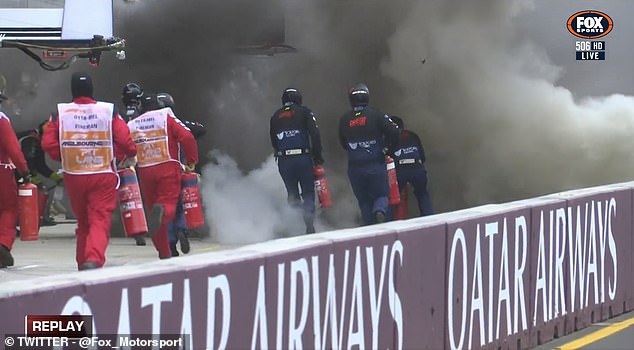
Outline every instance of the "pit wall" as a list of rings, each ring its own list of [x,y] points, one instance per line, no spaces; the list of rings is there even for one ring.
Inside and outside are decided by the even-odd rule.
[[[98,334],[192,334],[188,342],[192,349],[312,348],[325,349],[527,349],[632,309],[634,293],[632,247],[633,218],[632,207],[634,183],[624,183],[550,195],[523,201],[481,207],[409,220],[272,241],[225,251],[190,256],[131,267],[120,267],[0,284],[0,329],[4,334],[23,332],[25,314],[94,314],[93,331]]]

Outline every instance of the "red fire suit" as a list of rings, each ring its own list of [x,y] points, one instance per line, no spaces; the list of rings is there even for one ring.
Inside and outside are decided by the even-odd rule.
[[[136,155],[136,146],[130,137],[129,129],[112,104],[99,102],[87,97],[74,98],[73,104],[59,104],[57,113],[52,115],[42,137],[42,148],[51,158],[62,162],[65,186],[68,192],[70,201],[78,222],[76,230],[76,259],[79,269],[85,263],[96,263],[99,268],[105,264],[105,252],[109,241],[112,213],[116,207],[118,178],[114,169],[114,162]],[[102,115],[100,121],[110,121],[109,130],[107,124],[95,122],[87,118]],[[104,107],[96,111],[89,109],[100,105]],[[95,142],[81,140],[100,140]],[[97,126],[102,129],[90,129]]]
[[[167,228],[168,224],[174,219],[181,188],[181,180],[182,170],[179,160],[179,150],[183,151],[185,164],[193,164],[198,162],[198,151],[197,144],[191,132],[173,113],[169,107],[158,110],[150,111],[128,122],[132,138],[136,142],[138,150],[137,159],[138,174],[144,205],[150,212],[155,204],[163,207],[163,213],[158,231],[150,232],[154,246],[158,252],[160,258],[167,258],[171,257]]]
[[[7,116],[0,111],[0,199],[0,239],[0,244],[4,245],[8,250],[11,250],[16,236],[16,224],[18,220],[18,202],[17,187],[13,169],[17,168],[20,173],[24,174],[28,173],[27,163],[23,155],[15,133]]]

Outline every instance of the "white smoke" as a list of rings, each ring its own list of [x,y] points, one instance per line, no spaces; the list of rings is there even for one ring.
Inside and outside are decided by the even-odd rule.
[[[278,172],[276,163],[272,155],[265,160],[260,167],[245,174],[240,170],[236,161],[227,155],[217,150],[212,150],[209,155],[211,162],[204,167],[202,173],[202,193],[204,200],[206,219],[210,224],[212,239],[223,244],[242,244],[258,242],[276,238],[300,235],[305,233],[305,226],[303,221],[301,208],[294,208],[287,203],[286,190]],[[327,219],[321,218],[322,210],[318,208],[315,226],[319,233],[333,228],[327,224]]]
[[[242,244],[263,241],[290,234],[294,235],[304,231],[301,211],[290,207],[287,203],[284,186],[277,172],[275,162],[272,156],[265,161],[261,167],[243,175],[236,162],[227,155],[217,151],[213,151],[209,154],[212,161],[203,168],[203,197],[205,201],[206,218],[212,227],[211,232],[213,239],[225,244]]]
[[[243,58],[238,60],[227,79],[216,88],[209,90],[210,114],[215,116],[216,127],[211,130],[213,141],[223,145],[222,151],[212,150],[205,161],[211,161],[203,169],[204,196],[207,221],[211,223],[211,238],[223,244],[242,244],[262,241],[274,238],[303,234],[305,230],[301,209],[291,208],[287,202],[287,193],[273,157],[269,137],[269,118],[280,105],[281,92],[285,86],[292,86],[287,76],[284,83],[279,83],[280,77],[287,74],[281,62],[255,58]],[[335,203],[334,209],[320,210],[317,202],[315,225],[317,232],[338,228],[356,226],[358,221],[356,203],[350,200],[348,179],[333,171],[328,176]],[[244,173],[244,168],[251,169]]]
[[[406,118],[406,127],[419,131],[429,154],[428,168],[431,175],[431,188],[435,199],[440,199],[443,207],[451,208],[523,198],[561,190],[629,180],[634,172],[633,148],[634,99],[628,96],[616,95],[576,100],[568,89],[556,85],[561,69],[552,64],[543,49],[531,42],[517,39],[514,17],[531,9],[529,1],[481,1],[470,5],[463,1],[417,2],[389,41],[390,51],[381,67],[385,76],[396,80],[404,93],[397,104]]]
[[[334,182],[335,210],[328,212],[333,228],[356,226],[358,211],[345,174],[344,155],[334,139],[338,117],[346,108],[337,98],[345,97],[344,86],[357,80],[370,82],[373,104],[384,111],[402,116],[408,128],[419,133],[428,154],[429,187],[436,211],[440,212],[487,203],[509,201],[570,189],[628,180],[634,171],[632,130],[634,123],[634,98],[622,95],[576,99],[571,91],[557,84],[564,70],[551,62],[547,51],[538,43],[517,34],[517,16],[531,16],[533,1],[488,0],[473,3],[458,1],[400,1],[397,10],[394,3],[374,1],[351,1],[344,6],[334,2],[319,6],[312,2],[293,4],[294,14],[314,30],[294,28],[293,34],[302,53],[284,58],[284,69],[265,61],[255,66],[260,89],[278,91],[285,86],[278,82],[299,80],[309,106],[317,113],[326,148],[326,159],[333,165],[328,178]],[[269,118],[253,119],[262,109],[262,100],[274,99],[270,93],[265,97],[259,92],[241,101],[258,100],[236,119],[265,135]],[[353,39],[365,33],[350,29],[364,28],[361,19],[348,15],[361,11],[366,22],[388,19],[371,28],[372,40],[363,46]],[[252,192],[267,193],[268,185],[249,182]],[[314,85],[317,76],[329,71],[334,72],[323,84]],[[271,223],[261,226],[274,227],[284,220],[270,214]],[[561,45],[574,41],[565,32]],[[280,198],[272,207],[282,208],[285,200]],[[277,196],[285,194],[280,180]],[[272,178],[280,178],[276,171],[270,171]],[[381,53],[378,60],[368,52]]]
[[[502,202],[570,189],[629,180],[634,172],[633,146],[634,98],[620,94],[577,99],[577,92],[562,86],[571,71],[582,72],[578,66],[568,70],[558,65],[564,56],[573,60],[574,38],[566,32],[564,22],[576,10],[584,10],[589,3],[516,0],[398,0],[286,0],[287,43],[299,48],[299,53],[258,59],[227,57],[214,53],[223,47],[218,43],[234,29],[222,25],[229,16],[220,11],[197,11],[166,0],[158,2],[143,2],[117,6],[120,35],[129,41],[129,59],[123,63],[105,59],[95,74],[95,94],[116,102],[124,82],[137,81],[149,90],[169,91],[176,99],[177,114],[206,124],[210,131],[201,141],[201,156],[213,148],[221,150],[237,161],[218,154],[215,162],[203,168],[205,202],[215,238],[225,242],[248,242],[304,232],[300,214],[287,212],[286,192],[270,154],[267,119],[279,105],[281,91],[292,84],[304,93],[304,102],[316,113],[324,145],[324,152],[335,208],[320,212],[319,229],[357,226],[359,211],[346,175],[345,154],[336,140],[338,119],[348,109],[346,91],[353,83],[366,82],[371,89],[371,104],[385,112],[403,117],[407,128],[419,133],[428,157],[429,190],[437,213],[487,203]],[[37,71],[40,82],[36,97],[25,98],[22,115],[31,122],[47,116],[55,102],[68,99],[70,71],[54,73]],[[584,81],[585,74],[576,74],[573,83],[613,92],[625,75],[614,68],[598,80]],[[611,59],[597,64],[596,68],[627,61],[611,40],[627,36],[625,14],[619,24],[605,39]],[[3,67],[11,73],[34,64],[13,52]],[[528,36],[517,28],[527,21],[544,35]],[[156,27],[145,24],[161,19],[188,25]],[[620,11],[605,11],[611,15],[630,13],[631,5],[620,2]],[[552,48],[559,45],[570,48],[551,61]],[[182,39],[202,36],[212,45]],[[556,11],[531,12],[545,6]],[[547,26],[557,27],[561,32],[545,31]],[[231,2],[212,3],[220,9]],[[19,81],[19,76],[8,77],[9,83]],[[604,5],[616,6],[614,0]]]

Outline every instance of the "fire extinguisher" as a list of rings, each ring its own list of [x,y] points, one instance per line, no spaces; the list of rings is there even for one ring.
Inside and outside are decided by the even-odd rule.
[[[120,178],[120,185],[118,191],[119,205],[124,229],[127,237],[146,233],[148,230],[140,189],[135,171],[131,168],[125,168],[117,171]]]
[[[396,205],[394,207],[393,212],[394,220],[403,220],[408,218],[408,186],[406,185],[403,190],[400,194],[400,202]]]
[[[38,197],[38,191],[37,186],[31,183],[24,183],[18,186],[18,195],[19,199],[18,206],[19,213],[20,237],[22,241],[38,240],[39,226]]]
[[[332,207],[332,203],[331,196],[327,179],[325,174],[325,170],[323,166],[318,165],[313,168],[313,174],[315,178],[314,182],[315,184],[315,190],[318,196],[319,202],[321,208],[328,208]]]
[[[198,177],[197,173],[187,172],[182,174],[181,187],[181,192],[183,204],[183,209],[186,221],[187,228],[191,229],[203,226],[204,224],[204,216],[201,199],[198,186]]]
[[[400,201],[400,197],[396,172],[394,160],[390,156],[386,156],[387,173],[388,177],[389,191],[388,199],[389,205],[397,205]]]

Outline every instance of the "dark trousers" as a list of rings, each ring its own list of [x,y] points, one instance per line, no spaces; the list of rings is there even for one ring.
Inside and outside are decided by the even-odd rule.
[[[297,155],[293,156],[283,156],[278,158],[278,169],[287,190],[288,200],[291,205],[302,205],[304,216],[306,218],[313,218],[315,210],[315,199],[314,176],[312,172],[313,167],[312,158],[308,155]]]
[[[432,204],[429,193],[427,189],[427,183],[428,181],[426,169],[422,165],[415,166],[406,166],[397,167],[397,178],[399,186],[399,191],[402,192],[408,182],[413,188],[414,194],[416,197],[421,216],[424,216],[433,214]]]
[[[352,189],[361,211],[363,224],[368,225],[376,223],[375,213],[381,211],[388,219],[389,215],[388,194],[389,189],[388,184],[386,164],[381,162],[358,165],[349,163],[348,174]]]
[[[168,235],[170,244],[176,244],[178,241],[178,232],[182,231],[187,229],[186,219],[184,213],[182,196],[180,196],[176,207],[176,211],[174,220],[168,224]]]

